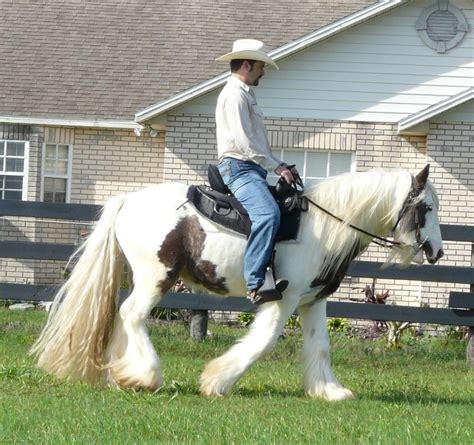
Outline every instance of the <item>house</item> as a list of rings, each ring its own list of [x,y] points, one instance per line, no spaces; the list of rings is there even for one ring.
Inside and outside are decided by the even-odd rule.
[[[227,79],[227,67],[213,60],[228,51],[236,38],[251,37],[265,41],[281,71],[268,70],[256,93],[265,117],[272,146],[284,159],[296,161],[307,183],[348,170],[403,167],[414,173],[428,162],[442,202],[440,216],[443,223],[474,224],[474,33],[474,3],[470,0],[358,1],[213,1],[209,0],[170,2],[162,0],[111,1],[3,0],[0,13],[0,149],[3,170],[0,174],[2,198],[101,204],[110,196],[163,181],[203,182],[206,164],[216,159],[214,111],[217,95]],[[78,241],[85,224],[34,223],[12,218],[2,220],[3,239],[57,239]],[[447,286],[388,281],[378,284],[391,290],[394,299],[412,304],[441,304],[447,296]],[[25,280],[46,283],[57,281],[60,267],[57,263],[46,264],[0,260],[3,281]],[[446,264],[471,265],[472,245],[446,246]],[[338,294],[345,295],[363,290],[364,281],[347,279]],[[381,259],[386,253],[371,248],[367,258]]]

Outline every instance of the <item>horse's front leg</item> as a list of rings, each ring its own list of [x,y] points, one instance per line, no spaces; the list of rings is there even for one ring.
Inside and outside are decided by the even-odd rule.
[[[299,307],[300,318],[303,330],[303,336],[304,342],[302,351],[304,367],[304,389],[309,396],[332,401],[348,399],[353,397],[353,393],[349,390],[343,387],[337,380],[332,371],[330,360],[330,348],[329,339],[326,322],[326,299],[324,298],[310,305],[303,305]]]
[[[201,393],[206,396],[220,396],[229,392],[233,385],[256,360],[273,348],[287,320],[294,310],[296,304],[283,296],[283,300],[264,304],[259,310],[250,328],[250,332],[241,339],[225,353],[207,364],[201,377]]]

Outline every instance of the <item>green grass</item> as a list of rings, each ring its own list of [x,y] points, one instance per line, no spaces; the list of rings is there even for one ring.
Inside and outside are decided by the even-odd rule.
[[[198,395],[198,379],[205,363],[228,348],[246,330],[214,325],[209,326],[213,336],[198,344],[188,337],[187,328],[180,324],[152,324],[150,328],[155,346],[161,355],[166,385],[156,394],[119,391],[59,381],[37,370],[26,353],[43,325],[46,315],[40,312],[18,313],[0,309],[0,444],[32,443],[39,444],[139,444],[169,443],[184,444],[406,444],[474,444],[474,373],[465,363],[465,344],[460,341],[441,339],[404,340],[401,350],[387,350],[381,341],[366,341],[337,334],[332,337],[334,369],[340,380],[356,393],[357,399],[345,402],[333,403],[308,399],[301,390],[299,354],[302,337],[297,333],[280,340],[274,352],[256,364],[237,385],[232,394],[223,398],[207,399]]]

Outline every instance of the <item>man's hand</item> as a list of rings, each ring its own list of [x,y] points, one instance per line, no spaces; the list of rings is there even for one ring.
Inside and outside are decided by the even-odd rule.
[[[285,182],[289,184],[292,184],[295,180],[293,175],[291,171],[285,166],[287,165],[280,165],[275,169],[275,173],[284,178]]]
[[[299,173],[295,166],[292,166],[290,169],[294,179],[294,182],[303,189],[304,187],[304,185]]]

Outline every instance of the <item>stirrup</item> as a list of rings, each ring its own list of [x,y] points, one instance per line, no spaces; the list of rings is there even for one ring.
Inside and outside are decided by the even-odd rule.
[[[288,286],[289,282],[285,279],[281,279],[275,280],[273,269],[270,265],[266,270],[265,279],[264,284],[259,288],[248,292],[247,297],[253,304],[259,305],[267,302],[281,300],[282,298],[282,293]]]

